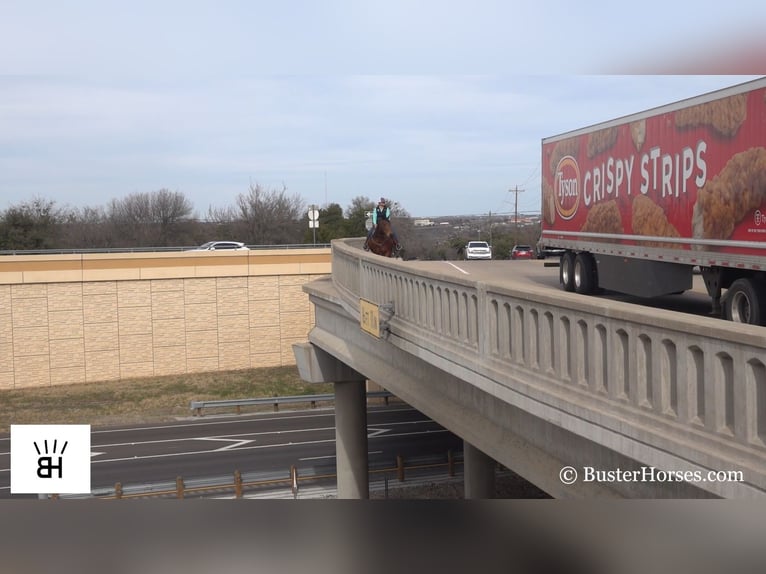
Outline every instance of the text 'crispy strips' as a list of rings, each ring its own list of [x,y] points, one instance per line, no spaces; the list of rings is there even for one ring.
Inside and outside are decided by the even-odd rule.
[[[719,134],[725,137],[733,137],[747,117],[747,94],[739,94],[708,103],[702,104],[679,110],[675,114],[676,127],[680,129],[697,127],[701,125],[706,125],[711,127]]]
[[[760,206],[766,197],[766,148],[756,147],[735,155],[729,160],[720,173],[710,180],[699,190],[693,214],[693,233],[696,238],[719,239],[728,239],[736,226],[747,214]]]

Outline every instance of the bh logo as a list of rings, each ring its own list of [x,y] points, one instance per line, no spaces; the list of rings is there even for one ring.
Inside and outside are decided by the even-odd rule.
[[[90,425],[11,425],[11,494],[83,494],[90,493]]]
[[[60,455],[56,464],[53,463],[53,458],[48,456],[48,441],[45,439],[44,444],[45,456],[39,456],[38,463],[37,476],[40,478],[52,478],[52,470],[57,469],[58,471],[58,478],[63,478],[63,456],[69,441],[64,441],[60,451]],[[52,448],[52,454],[55,455],[58,441],[54,438]],[[42,454],[36,441],[34,444],[38,455]]]

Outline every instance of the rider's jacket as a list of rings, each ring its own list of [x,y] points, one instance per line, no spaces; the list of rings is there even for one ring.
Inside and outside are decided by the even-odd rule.
[[[377,206],[375,210],[372,215],[372,221],[374,225],[377,225],[378,220],[381,219],[390,220],[391,211],[389,207],[385,206],[382,210]]]

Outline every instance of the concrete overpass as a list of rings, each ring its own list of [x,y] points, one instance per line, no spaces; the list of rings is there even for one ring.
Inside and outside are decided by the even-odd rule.
[[[385,259],[362,251],[357,240],[339,240],[332,243],[332,276],[303,286],[315,308],[315,324],[307,342],[293,345],[301,376],[307,381],[336,383],[338,488],[340,498],[368,497],[363,380],[373,379],[465,440],[466,498],[491,496],[496,460],[555,497],[760,497],[766,494],[766,329],[553,290],[509,278],[492,282],[447,271],[452,268]],[[368,329],[380,320],[380,337],[361,329],[360,316]]]

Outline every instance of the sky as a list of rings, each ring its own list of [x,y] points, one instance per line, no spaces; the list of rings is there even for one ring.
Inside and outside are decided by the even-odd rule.
[[[513,212],[516,188],[519,212],[532,212],[540,209],[540,151],[542,138],[746,81],[766,73],[766,41],[760,31],[766,23],[766,2],[745,0],[707,6],[700,2],[645,0],[631,5],[595,0],[577,6],[562,0],[452,2],[448,1],[250,0],[119,2],[78,0],[27,2],[4,0],[0,24],[0,210],[39,197],[70,207],[103,206],[130,193],[167,189],[184,193],[202,218],[210,207],[226,207],[253,185],[298,195],[308,204],[349,206],[354,197],[389,197],[417,217]]]

